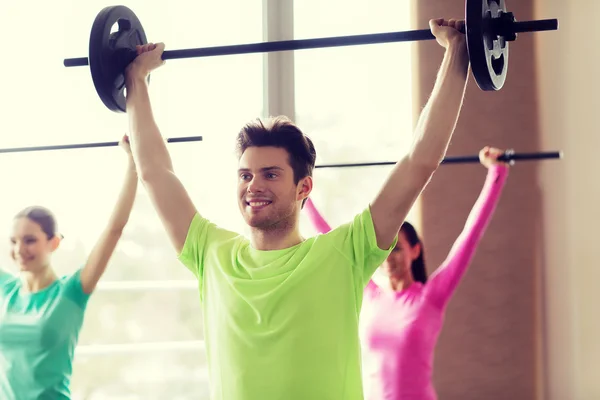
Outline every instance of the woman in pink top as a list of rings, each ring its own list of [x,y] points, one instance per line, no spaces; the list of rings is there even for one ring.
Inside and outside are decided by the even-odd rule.
[[[361,322],[363,347],[365,394],[366,400],[433,400],[437,398],[432,382],[432,367],[436,343],[442,327],[445,309],[460,280],[466,271],[496,206],[508,173],[508,164],[496,160],[504,151],[486,147],[479,153],[481,162],[488,170],[487,177],[483,189],[472,210],[462,231],[443,264],[427,277],[423,245],[414,227],[407,222],[402,225],[396,245],[381,268],[387,278],[385,284],[379,286],[371,279],[365,288]],[[305,208],[318,231],[322,233],[328,232],[330,228],[309,199]]]

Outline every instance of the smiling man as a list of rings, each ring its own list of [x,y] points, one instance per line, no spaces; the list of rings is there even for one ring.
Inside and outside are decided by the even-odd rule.
[[[286,117],[278,117],[265,121],[257,120],[247,124],[237,136],[237,152],[239,159],[239,200],[240,210],[251,230],[252,246],[262,250],[274,250],[287,248],[302,242],[297,223],[299,212],[312,188],[312,172],[315,164],[316,152],[311,140],[306,136]]]
[[[430,20],[432,31],[445,53],[433,91],[417,125],[414,144],[409,154],[398,162],[383,187],[370,204],[350,222],[325,234],[306,239],[301,236],[299,226],[300,211],[312,189],[316,152],[311,140],[286,117],[252,121],[242,128],[237,138],[238,162],[238,207],[251,230],[250,239],[217,226],[198,211],[174,172],[171,159],[152,114],[146,76],[162,64],[163,44],[149,44],[138,48],[138,56],[126,71],[127,103],[133,152],[139,174],[181,260],[197,276],[204,316],[204,325],[212,400],[358,400],[363,399],[358,324],[364,286],[394,246],[397,233],[405,217],[444,156],[461,108],[469,68],[464,35],[460,33],[462,21]]]

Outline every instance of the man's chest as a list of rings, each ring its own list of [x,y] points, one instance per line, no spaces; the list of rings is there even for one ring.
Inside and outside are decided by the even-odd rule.
[[[226,322],[228,326],[236,326],[251,330],[281,331],[289,328],[298,332],[332,325],[347,326],[354,323],[358,318],[358,306],[362,290],[358,287],[350,266],[334,265],[324,263],[317,266],[308,266],[300,265],[295,269],[279,274],[268,276],[236,276],[232,274],[224,274],[223,271],[206,269],[204,279],[204,309],[207,316],[213,321]]]

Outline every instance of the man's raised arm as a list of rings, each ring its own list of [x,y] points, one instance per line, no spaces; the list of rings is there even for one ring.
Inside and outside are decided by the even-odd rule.
[[[156,123],[152,111],[148,89],[147,78],[151,71],[161,66],[164,62],[161,58],[164,47],[163,43],[138,46],[138,56],[128,67],[126,73],[126,106],[130,127],[130,139],[132,151],[139,177],[147,190],[173,245],[178,253],[183,249],[188,230],[196,211],[195,207],[183,185],[174,173],[172,162],[164,140]]]
[[[469,66],[465,35],[459,31],[464,30],[464,21],[438,19],[430,21],[430,27],[439,44],[445,48],[445,54],[431,95],[421,114],[415,130],[415,138],[410,152],[396,164],[387,180],[371,205],[371,210],[378,246],[383,249],[390,248],[406,216],[444,157],[458,119],[464,96]]]

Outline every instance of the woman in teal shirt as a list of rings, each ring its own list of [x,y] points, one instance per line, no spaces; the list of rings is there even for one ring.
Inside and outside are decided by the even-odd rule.
[[[11,236],[11,255],[20,270],[17,276],[0,270],[0,400],[61,400],[70,399],[70,383],[73,357],[88,300],[105,270],[130,216],[137,188],[137,174],[126,135],[120,143],[128,155],[128,164],[123,188],[107,225],[82,268],[67,276],[58,277],[51,266],[51,255],[59,247],[62,237],[58,232],[54,216],[48,209],[36,206],[27,208],[15,216]]]

